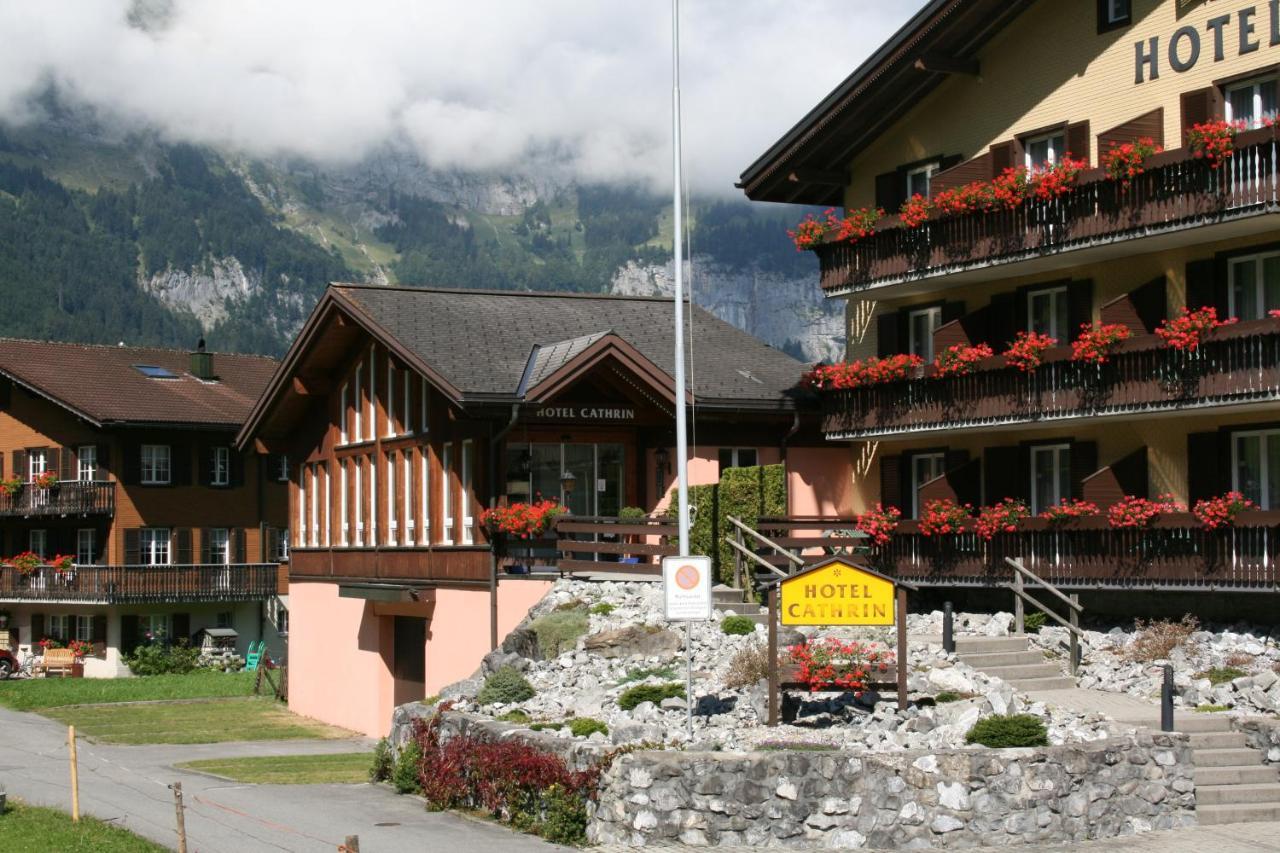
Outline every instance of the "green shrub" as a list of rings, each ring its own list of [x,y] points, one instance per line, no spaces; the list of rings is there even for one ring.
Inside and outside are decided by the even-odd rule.
[[[530,730],[535,731],[542,731],[546,730],[559,731],[564,727],[564,724],[559,722],[537,722],[539,723],[534,723],[529,726]]]
[[[616,609],[613,604],[606,602],[602,602],[593,606],[589,609],[590,614],[597,615],[606,616],[610,614]]]
[[[632,506],[622,507],[619,513],[619,518],[627,520],[634,520],[647,518],[648,514],[643,508]]]
[[[966,697],[958,693],[951,691],[942,691],[934,697],[936,703],[939,704],[951,703],[965,699]]]
[[[391,775],[393,764],[392,752],[388,738],[384,737],[379,740],[375,747],[369,774],[370,781],[379,782],[387,780]]]
[[[132,673],[137,676],[145,676],[171,674],[187,674],[197,669],[199,650],[189,646],[186,640],[182,639],[170,645],[159,643],[149,643],[139,646],[125,658]]]
[[[518,670],[511,667],[502,667],[489,676],[476,698],[477,704],[484,705],[499,703],[508,704],[521,702],[533,697],[537,693],[534,689]]]
[[[1208,678],[1214,686],[1233,681],[1234,679],[1246,676],[1248,673],[1238,668],[1229,666],[1225,667],[1214,667],[1197,674],[1197,678]]]
[[[1044,723],[1037,717],[1027,714],[1016,715],[994,715],[978,721],[966,735],[966,742],[970,744],[976,743],[992,748],[1035,747],[1048,745],[1048,734]]]
[[[724,618],[721,623],[720,627],[722,632],[727,635],[739,635],[741,636],[753,634],[756,626],[754,621],[748,617],[740,615],[732,615]]]
[[[594,718],[585,717],[570,719],[569,724],[570,732],[576,737],[586,737],[596,732],[600,733],[607,736],[609,732],[608,726],[604,722]]]
[[[1029,634],[1038,634],[1046,623],[1047,616],[1044,612],[1036,611],[1025,615],[1024,620],[1024,624],[1025,632]]]
[[[536,633],[543,658],[549,660],[574,647],[578,638],[587,632],[589,622],[587,610],[584,606],[578,605],[570,609],[560,609],[539,617],[531,622],[529,627]]]
[[[512,709],[495,718],[499,721],[518,724],[524,724],[529,722],[531,718],[527,713],[519,709]]]
[[[1194,710],[1200,713],[1213,713],[1222,712],[1230,710],[1228,706],[1209,704],[1204,704],[1202,705],[1198,705]]]
[[[543,792],[544,817],[541,829],[541,835],[550,842],[573,846],[583,846],[586,842],[587,811],[585,796],[566,789],[559,785],[552,785]]]
[[[674,678],[679,674],[676,667],[668,665],[666,666],[647,668],[633,668],[628,670],[624,677],[620,680],[619,684],[641,681],[651,677],[659,678],[668,680]]]
[[[696,510],[690,532],[690,553],[711,555],[716,575],[720,580],[732,584],[734,567],[733,551],[724,538],[732,529],[726,518],[731,515],[753,527],[760,517],[787,516],[785,468],[781,464],[748,468],[732,468],[724,471],[718,484],[694,486],[689,489],[690,503]],[[678,513],[678,502],[673,500],[667,511],[674,518]]]
[[[421,789],[419,774],[419,767],[422,756],[421,749],[417,742],[411,741],[402,748],[394,763],[389,780],[398,794],[420,793]]]
[[[646,701],[658,704],[666,698],[685,697],[685,685],[674,682],[668,682],[661,684],[642,684],[629,688],[620,695],[617,701],[620,708],[629,711]]]

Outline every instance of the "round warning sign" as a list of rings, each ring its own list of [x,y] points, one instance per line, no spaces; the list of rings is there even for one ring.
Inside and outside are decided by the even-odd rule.
[[[695,566],[686,563],[678,568],[675,575],[676,584],[682,589],[687,590],[693,590],[699,583],[701,578],[701,574]]]
[[[711,562],[709,557],[668,557],[663,560],[665,614],[668,621],[708,621],[712,614],[711,588]]]

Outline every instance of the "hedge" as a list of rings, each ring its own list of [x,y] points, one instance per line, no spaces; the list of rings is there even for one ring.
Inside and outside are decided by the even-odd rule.
[[[690,546],[692,553],[711,555],[717,578],[726,583],[734,584],[734,551],[724,540],[724,535],[731,535],[732,527],[726,519],[730,514],[753,528],[761,517],[778,517],[787,515],[786,469],[781,464],[744,468],[731,468],[723,472],[719,484],[694,486],[689,489],[691,506],[697,508],[690,531]],[[675,517],[678,511],[678,500],[673,499],[668,515]]]

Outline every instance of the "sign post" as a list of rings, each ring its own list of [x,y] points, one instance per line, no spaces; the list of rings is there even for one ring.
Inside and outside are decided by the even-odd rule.
[[[665,618],[671,622],[686,622],[686,689],[687,723],[689,739],[693,740],[692,639],[692,623],[710,621],[712,614],[711,576],[711,558],[702,556],[685,557],[665,557],[662,562]]]

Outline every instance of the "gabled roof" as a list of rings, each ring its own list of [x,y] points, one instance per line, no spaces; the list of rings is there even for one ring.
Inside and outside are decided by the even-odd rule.
[[[959,69],[971,66],[982,46],[1037,0],[931,0],[917,14],[777,142],[743,172],[737,185],[752,200],[828,205],[842,205],[844,187],[849,183],[848,164],[857,154],[906,114],[921,99]],[[1080,6],[1080,14],[1092,14],[1092,7]]]
[[[216,381],[200,381],[189,374],[189,352],[166,349],[110,346],[11,339],[0,339],[0,375],[68,410],[96,426],[151,424],[235,428],[243,423],[275,371],[278,362],[268,357],[219,353],[212,355]],[[157,367],[173,378],[150,378],[138,366]]]
[[[535,344],[529,358],[524,376],[517,391],[517,396],[524,397],[528,388],[536,386],[544,380],[570,363],[587,349],[610,333],[606,331],[582,336],[545,345]]]

